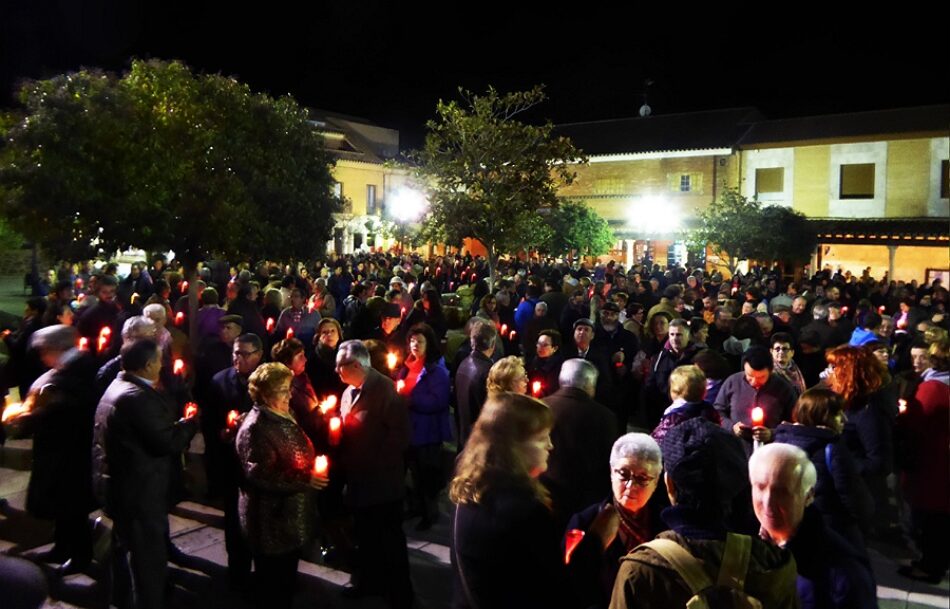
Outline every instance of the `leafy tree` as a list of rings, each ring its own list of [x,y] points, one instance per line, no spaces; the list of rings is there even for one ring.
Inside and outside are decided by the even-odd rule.
[[[551,236],[546,245],[547,252],[555,255],[566,253],[570,255],[574,252],[582,256],[597,256],[608,252],[616,239],[607,222],[588,206],[580,202],[569,201],[552,210],[548,218]]]
[[[298,258],[307,256],[331,237],[331,215],[340,205],[332,194],[331,159],[303,109],[290,97],[277,99],[251,92],[246,85],[219,75],[196,75],[180,62],[136,61],[122,77],[89,69],[26,84],[18,94],[23,109],[0,120],[4,144],[0,152],[0,212],[17,230],[58,253],[87,246],[92,240],[107,251],[134,246],[151,251],[173,249],[188,269],[207,255]]]
[[[763,206],[755,199],[749,199],[740,194],[737,189],[728,189],[700,215],[700,226],[691,232],[689,240],[692,246],[705,248],[708,243],[720,257],[729,260],[730,270],[734,273],[740,260],[751,259],[770,262],[776,260],[798,262],[808,259],[817,242],[817,237],[802,213],[780,206]]]
[[[483,96],[460,90],[465,105],[454,101],[437,103],[437,118],[427,123],[428,132],[424,147],[408,155],[416,164],[413,171],[427,191],[430,208],[423,234],[444,236],[447,243],[460,243],[467,237],[478,239],[487,248],[490,276],[493,280],[498,254],[513,253],[542,244],[548,230],[539,210],[557,207],[558,181],[569,185],[575,177],[569,165],[582,157],[567,138],[552,138],[552,125],[532,126],[516,120],[524,113],[544,100],[543,89],[539,86],[529,91],[501,94],[491,87]]]

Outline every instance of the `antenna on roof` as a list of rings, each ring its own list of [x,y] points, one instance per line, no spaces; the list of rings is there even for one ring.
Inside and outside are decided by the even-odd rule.
[[[640,117],[644,118],[650,116],[652,113],[652,109],[648,103],[648,90],[651,85],[655,82],[651,79],[647,78],[644,83],[643,103],[639,110]]]

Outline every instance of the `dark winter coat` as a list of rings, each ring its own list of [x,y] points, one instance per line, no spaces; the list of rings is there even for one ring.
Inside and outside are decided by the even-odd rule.
[[[419,446],[437,444],[452,440],[451,424],[449,407],[450,389],[449,374],[444,359],[440,357],[437,361],[427,364],[422,370],[416,383],[407,397],[412,434],[411,446]],[[397,379],[404,379],[410,371],[404,366],[397,375]]]

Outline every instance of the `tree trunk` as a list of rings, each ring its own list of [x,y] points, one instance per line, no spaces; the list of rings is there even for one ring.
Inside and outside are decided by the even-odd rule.
[[[497,260],[497,254],[493,242],[486,243],[486,247],[488,258],[489,275],[488,280],[488,286],[490,295],[494,293],[494,276]]]

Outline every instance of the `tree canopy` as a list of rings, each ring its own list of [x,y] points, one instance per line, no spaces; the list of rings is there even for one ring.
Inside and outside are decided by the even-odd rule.
[[[540,210],[558,207],[557,190],[559,183],[569,184],[575,179],[569,164],[584,159],[567,138],[554,138],[550,122],[537,127],[519,121],[521,115],[546,99],[540,86],[529,91],[503,94],[490,87],[483,96],[459,89],[465,104],[454,101],[437,103],[437,118],[430,121],[424,147],[408,155],[415,164],[413,171],[426,191],[430,207],[423,233],[429,236],[438,235],[448,243],[461,243],[464,238],[478,239],[487,249],[491,278],[499,254],[517,252],[541,246],[547,240],[550,230]]]
[[[608,252],[616,239],[607,222],[587,205],[576,201],[569,201],[563,203],[549,213],[548,220],[550,235],[545,247],[546,251],[553,255],[571,254],[575,252],[582,256],[597,256]]]
[[[94,240],[107,251],[134,246],[149,250],[173,250],[187,265],[213,253],[230,256],[304,257],[321,250],[332,233],[331,213],[340,208],[332,193],[332,160],[304,110],[290,97],[275,98],[251,92],[248,86],[221,75],[196,75],[180,62],[134,61],[129,71],[120,76],[89,69],[23,85],[18,97],[23,109],[4,115],[0,122],[4,142],[0,152],[0,212],[17,231],[62,255],[78,255]]]
[[[764,206],[755,199],[749,199],[734,189],[728,189],[705,210],[699,214],[700,224],[690,235],[690,242],[697,247],[711,246],[719,256],[730,261],[730,269],[734,272],[740,260],[747,259],[769,262],[775,261],[800,262],[808,260],[817,243],[817,237],[804,215],[787,207],[777,206]]]

